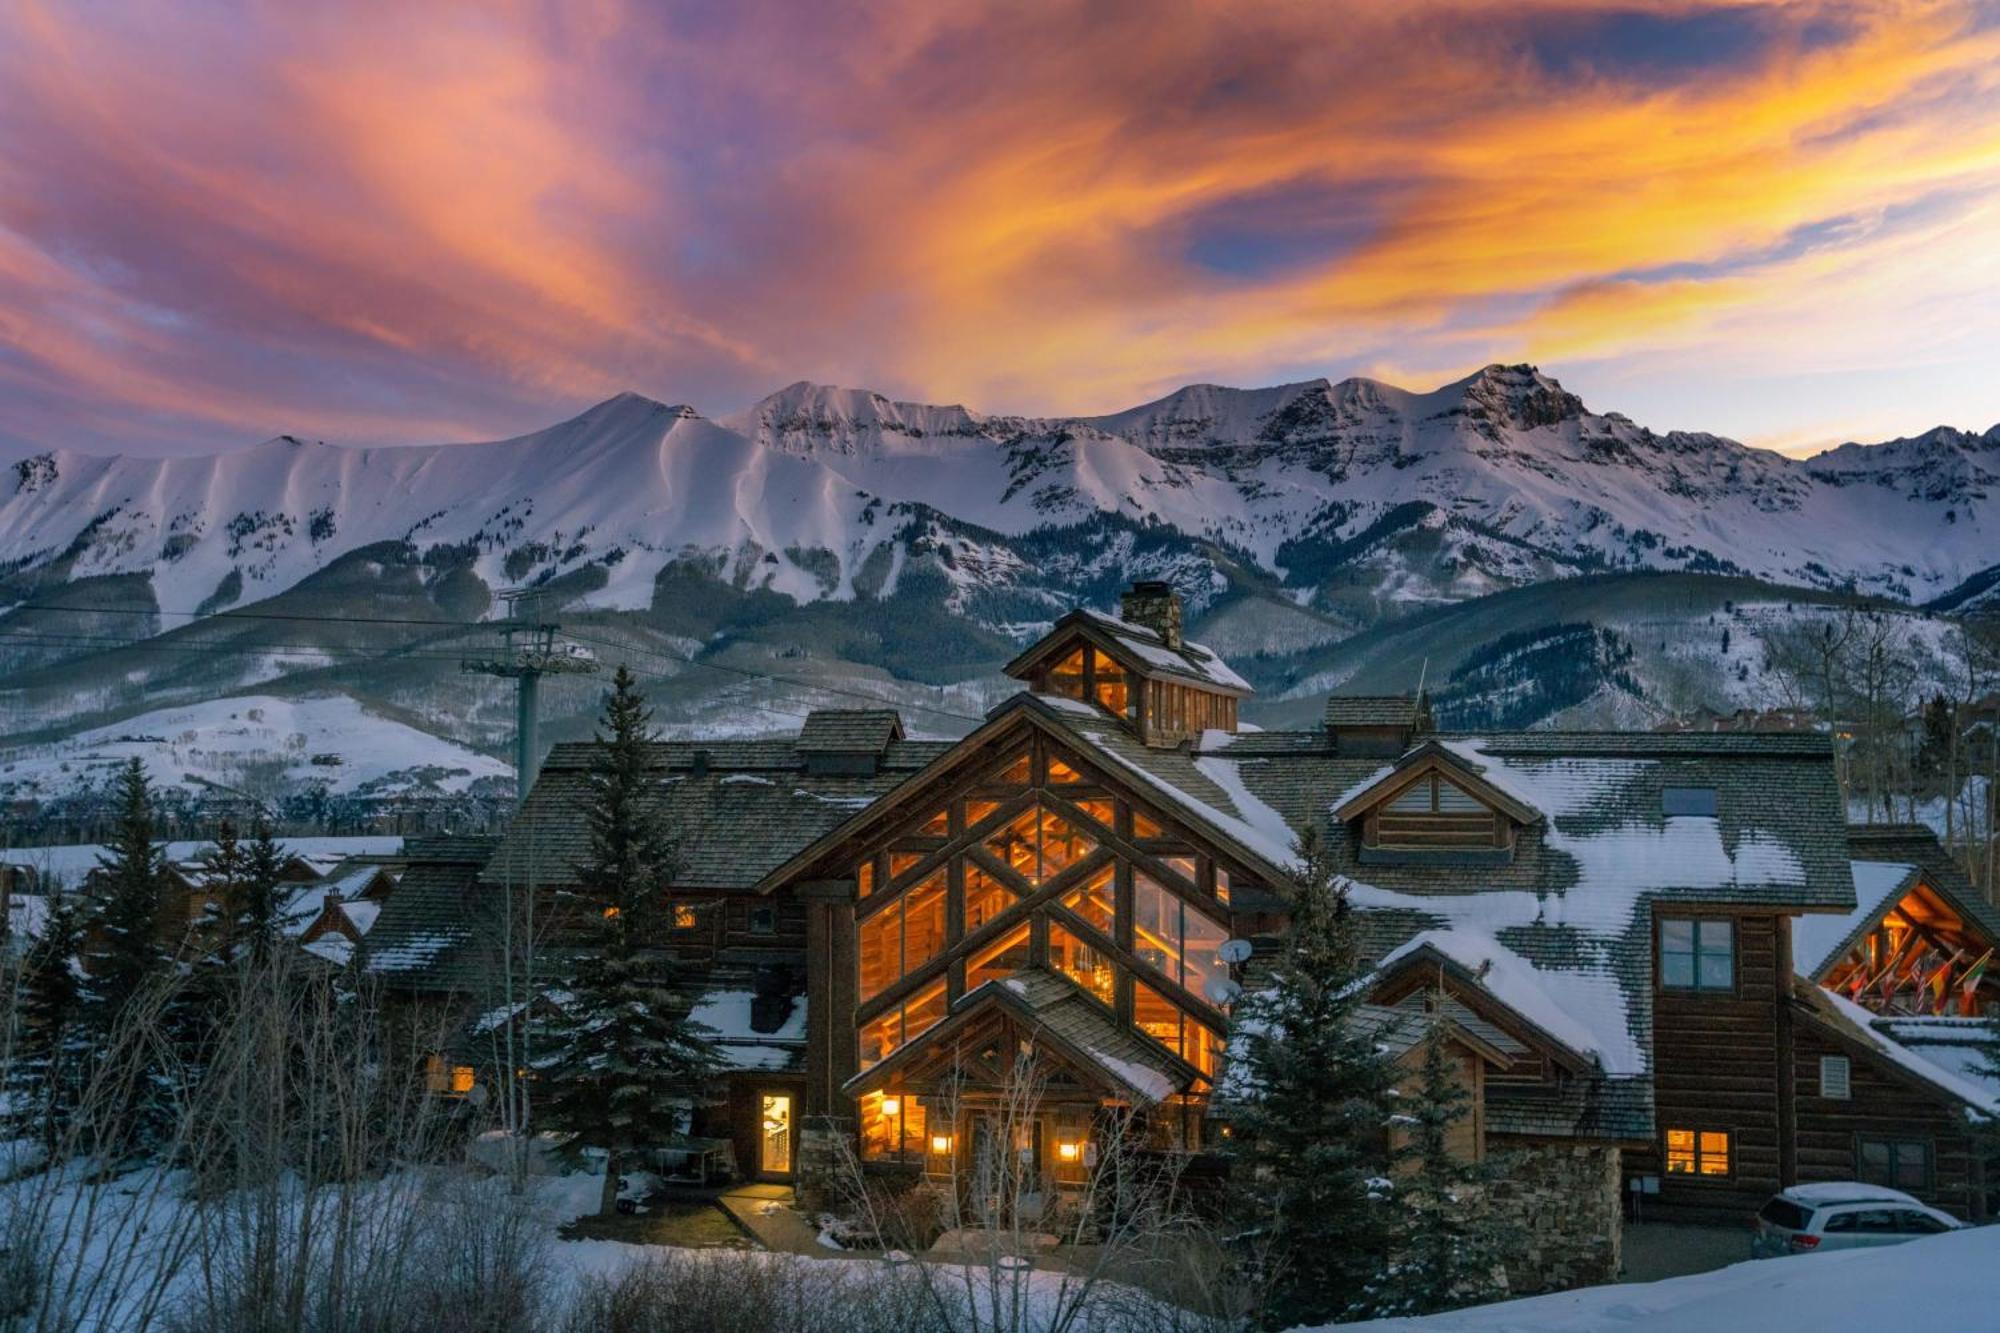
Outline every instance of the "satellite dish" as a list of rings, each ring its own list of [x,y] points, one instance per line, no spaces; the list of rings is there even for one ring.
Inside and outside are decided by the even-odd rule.
[[[1219,947],[1218,954],[1222,961],[1231,965],[1236,965],[1247,961],[1253,953],[1253,946],[1250,941],[1241,939],[1231,939],[1226,941]]]
[[[1210,1002],[1220,1007],[1226,1008],[1232,1004],[1241,996],[1243,988],[1239,983],[1229,978],[1219,976],[1211,978],[1204,984],[1203,993]]]

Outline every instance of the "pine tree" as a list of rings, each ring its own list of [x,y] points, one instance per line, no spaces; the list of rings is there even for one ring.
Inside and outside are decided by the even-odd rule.
[[[201,888],[212,897],[206,915],[201,923],[202,942],[201,965],[204,970],[226,970],[237,964],[247,942],[244,921],[247,892],[247,859],[232,822],[222,820],[215,841],[200,859]]]
[[[74,963],[82,941],[78,909],[68,894],[52,890],[41,935],[26,951],[20,976],[15,1053],[8,1071],[8,1121],[14,1133],[37,1140],[53,1154],[75,1109],[84,1071],[85,1046],[82,1031],[82,993]]]
[[[254,827],[252,840],[243,851],[243,896],[239,926],[239,947],[245,948],[253,961],[260,964],[269,960],[280,932],[281,890],[284,854],[267,820],[260,818]]]
[[[673,1137],[682,1107],[698,1098],[720,1062],[706,1030],[689,1018],[691,1001],[664,944],[677,851],[656,784],[649,775],[650,714],[631,674],[621,665],[605,702],[587,810],[588,857],[575,868],[578,956],[553,1047],[556,1053],[545,1114],[549,1123],[608,1153],[603,1210],[615,1207],[619,1162],[632,1151]]]
[[[107,1034],[142,987],[157,977],[167,960],[159,941],[167,924],[162,918],[166,870],[162,850],[155,844],[151,789],[141,762],[135,757],[121,770],[117,779],[118,820],[113,839],[87,884],[93,901],[91,938],[86,949],[85,1003],[93,1028]]]
[[[1401,1206],[1399,1258],[1383,1304],[1398,1313],[1425,1314],[1494,1299],[1500,1294],[1495,1276],[1503,1250],[1503,1237],[1483,1206],[1481,1187],[1494,1176],[1496,1163],[1477,1163],[1452,1152],[1451,1132],[1471,1113],[1472,1096],[1457,1073],[1449,1027],[1440,1003],[1433,1005],[1421,1047],[1422,1060],[1413,1097],[1399,1098],[1404,1110],[1395,1120],[1407,1129],[1407,1139],[1398,1155],[1399,1201]]]
[[[113,1061],[121,1070],[104,1099],[102,1115],[90,1126],[97,1151],[114,1158],[133,1148],[146,1148],[167,1121],[178,1072],[160,1062],[160,1018],[179,996],[179,967],[174,950],[161,944],[180,923],[169,919],[165,894],[167,874],[163,853],[155,843],[152,793],[142,763],[135,757],[120,771],[116,785],[119,813],[113,839],[87,883],[92,910],[84,944],[81,1014],[90,1056],[100,1064]],[[143,1020],[133,1013],[144,1006]]]
[[[1232,1173],[1238,1221],[1237,1249],[1268,1295],[1262,1314],[1268,1326],[1281,1328],[1367,1314],[1368,1292],[1386,1266],[1394,1232],[1394,1209],[1388,1201],[1386,1120],[1394,1079],[1393,1067],[1355,1017],[1362,1000],[1355,925],[1344,889],[1317,830],[1308,828],[1299,838],[1299,868],[1292,887],[1292,926],[1268,985],[1247,995],[1237,1008],[1243,1072],[1230,1075],[1242,1098],[1232,1126],[1241,1147]]]

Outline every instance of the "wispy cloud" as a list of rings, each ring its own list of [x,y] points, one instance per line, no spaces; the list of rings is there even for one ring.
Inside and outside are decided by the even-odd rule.
[[[187,451],[295,429],[352,439],[463,438],[508,429],[625,386],[723,409],[799,374],[1003,409],[1104,410],[1196,377],[1254,381],[1375,370],[1434,380],[1489,360],[1533,357],[1635,416],[1788,442],[1999,416],[1988,349],[2000,343],[2000,27],[1948,0],[1676,0],[1645,7],[1566,0],[1160,6],[1140,3],[709,5],[56,6],[20,0],[0,18],[0,443]]]

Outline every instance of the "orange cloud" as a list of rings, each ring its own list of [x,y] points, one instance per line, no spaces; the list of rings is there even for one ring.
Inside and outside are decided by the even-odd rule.
[[[1966,370],[1999,335],[2000,31],[1965,0],[1680,0],[1637,9],[1579,0],[1153,5],[864,3],[853,8],[600,3],[256,8],[229,17],[146,8],[74,11],[26,1],[0,16],[0,363],[19,403],[0,439],[182,448],[290,428],[375,438],[517,429],[555,409],[626,386],[724,408],[798,374],[1002,408],[1107,409],[1196,377],[1254,381],[1391,366],[1420,379],[1529,355],[1633,395],[1605,406],[1671,404],[1690,374],[1714,377],[1712,427],[1791,433],[1805,358],[1868,371],[1847,410],[1858,420],[1892,416],[1899,367],[1926,385],[1905,413],[2000,412]]]

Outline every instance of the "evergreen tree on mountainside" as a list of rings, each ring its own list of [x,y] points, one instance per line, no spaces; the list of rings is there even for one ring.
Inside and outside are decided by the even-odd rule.
[[[720,1064],[707,1030],[689,1018],[692,1000],[665,945],[672,915],[671,892],[678,852],[657,784],[649,773],[650,714],[628,669],[619,667],[604,705],[587,807],[588,855],[574,870],[577,958],[554,1036],[554,1058],[543,1108],[546,1121],[609,1153],[602,1208],[615,1207],[619,1163],[633,1150],[672,1139],[689,1102],[697,1100]]]
[[[1307,829],[1298,840],[1299,867],[1292,886],[1292,926],[1267,985],[1248,993],[1237,1007],[1241,1072],[1229,1075],[1241,1104],[1231,1113],[1239,1157],[1232,1174],[1235,1226],[1232,1244],[1252,1280],[1268,1293],[1260,1316],[1269,1328],[1366,1316],[1370,1294],[1388,1264],[1396,1228],[1385,1133],[1395,1069],[1357,1018],[1362,974],[1352,910],[1317,829]]]
[[[238,924],[239,944],[255,963],[267,961],[280,934],[284,851],[274,837],[269,822],[260,818],[254,827],[252,839],[243,849],[243,896]]]
[[[1480,1197],[1483,1185],[1497,1175],[1498,1163],[1473,1161],[1452,1151],[1452,1134],[1471,1113],[1473,1097],[1458,1073],[1449,1028],[1440,1003],[1433,1005],[1420,1049],[1422,1058],[1415,1084],[1396,1099],[1399,1109],[1391,1123],[1403,1129],[1403,1142],[1396,1155],[1398,1218],[1397,1256],[1374,1307],[1381,1313],[1425,1314],[1496,1299],[1502,1294],[1499,1276],[1506,1238]]]
[[[9,1111],[6,1121],[10,1133],[39,1142],[52,1153],[60,1142],[86,1072],[87,1045],[83,1033],[82,988],[74,964],[83,939],[77,906],[67,893],[50,892],[46,917],[40,935],[24,952],[19,977],[13,1053],[4,1090]]]

